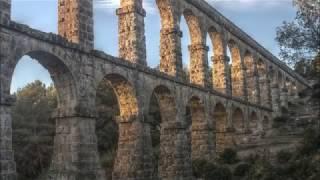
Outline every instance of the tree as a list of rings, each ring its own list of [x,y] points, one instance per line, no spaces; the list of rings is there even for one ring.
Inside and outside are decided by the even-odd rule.
[[[307,60],[312,61],[316,56],[320,54],[320,0],[294,0],[294,4],[297,8],[297,13],[294,22],[283,22],[283,25],[277,28],[277,35],[276,40],[280,46],[280,56],[284,61],[290,65],[293,65],[297,62],[301,60]]]
[[[54,122],[50,117],[52,112],[57,106],[57,101],[55,88],[52,86],[46,88],[44,84],[39,81],[32,82],[25,87],[18,90],[15,94],[17,101],[12,109],[13,129],[13,146],[15,153],[15,158],[17,166],[18,178],[20,180],[26,180],[43,179],[46,174],[51,162],[51,157],[53,150],[53,141],[55,129],[54,126]]]

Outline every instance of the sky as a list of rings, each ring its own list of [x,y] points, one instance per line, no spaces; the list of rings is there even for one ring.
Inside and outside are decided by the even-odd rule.
[[[292,0],[207,0],[210,4],[271,52],[277,56],[279,52],[279,48],[275,40],[276,32],[276,27],[280,26],[283,21],[290,21],[294,19],[296,11],[292,4]],[[22,23],[43,31],[57,33],[58,0],[12,0],[12,20]],[[101,50],[109,54],[116,56],[118,55],[117,17],[114,12],[119,6],[121,0],[94,0],[94,15],[95,49]],[[146,28],[147,59],[149,67],[155,67],[160,63],[159,55],[160,33],[160,17],[154,0],[144,0],[144,7],[147,13],[145,20]],[[30,59],[28,56],[23,56],[19,62],[15,70],[11,86],[11,92],[15,92],[18,89],[35,80],[40,80],[48,85],[52,83],[49,73],[35,60]],[[181,29],[184,35],[182,41],[183,61],[185,65],[189,64],[189,54],[187,48],[190,42],[188,28],[184,19],[182,17],[181,25]],[[207,44],[212,51],[212,46],[207,39]]]

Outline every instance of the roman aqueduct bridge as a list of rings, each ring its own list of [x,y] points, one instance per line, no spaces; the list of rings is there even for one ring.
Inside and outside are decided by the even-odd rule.
[[[151,96],[155,95],[160,106],[161,120],[161,132],[159,172],[161,179],[192,179],[191,158],[210,158],[227,147],[236,147],[244,143],[243,138],[254,132],[262,132],[272,127],[272,118],[280,114],[292,99],[297,98],[299,91],[308,87],[306,81],[281,62],[273,55],[203,0],[157,0],[161,20],[160,67],[158,71],[147,66],[144,18],[146,14],[141,0],[121,0],[121,7],[116,11],[119,18],[119,57],[114,57],[94,49],[93,13],[92,0],[59,0],[59,34],[45,33],[10,20],[11,0],[0,0],[0,159],[0,180],[14,180],[16,175],[12,143],[12,122],[10,110],[14,100],[10,94],[11,79],[16,65],[23,55],[28,55],[36,59],[49,71],[58,92],[58,107],[53,116],[56,121],[56,131],[51,169],[51,180],[88,180],[101,179],[95,129],[96,110],[95,105],[97,85],[103,80],[108,80],[117,96],[121,114],[117,118],[119,129],[118,150],[112,179],[152,179],[151,142],[150,128],[147,120]],[[184,78],[182,63],[181,40],[182,34],[179,26],[182,16],[186,19],[189,28],[191,43],[189,47],[190,56],[189,79]],[[206,39],[207,33],[212,41],[214,54],[209,60]],[[191,124],[186,121],[186,107],[191,109]],[[232,63],[227,55],[227,47],[231,49]],[[209,63],[213,64],[212,72],[209,72]]]

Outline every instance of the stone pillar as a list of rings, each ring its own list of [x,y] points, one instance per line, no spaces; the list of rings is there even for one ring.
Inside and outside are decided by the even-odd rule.
[[[166,123],[163,123],[161,127],[160,143],[159,175],[161,180],[171,180],[175,179],[192,180],[191,144],[190,139],[190,134],[187,129],[185,125],[179,122],[170,122]]]
[[[288,91],[286,87],[283,87],[281,90],[280,94],[280,98],[281,106],[282,107],[288,108]]]
[[[179,28],[175,27],[177,28],[163,28],[161,29],[160,42],[160,71],[172,76],[175,76],[180,78],[183,77],[183,69],[182,58],[181,45],[181,41],[182,33]]]
[[[272,104],[273,106],[272,101],[272,92],[271,83],[272,83],[270,79],[270,78],[269,74],[268,77],[266,81],[267,85],[267,103],[266,103],[268,108],[272,109]]]
[[[11,106],[13,102],[14,101],[10,98],[9,98],[5,100],[3,99],[5,98],[0,96],[1,100],[0,107],[0,156],[0,179],[3,180],[15,180],[16,178],[16,168],[14,158],[14,153],[12,147],[12,125],[11,110]]]
[[[11,18],[11,0],[0,0],[0,24],[8,24]]]
[[[246,79],[247,89],[247,93],[248,101],[255,104],[259,104],[260,100],[259,80],[259,78],[258,73],[256,69],[257,68],[247,68],[246,73],[247,78]]]
[[[269,107],[270,106],[269,99],[269,88],[268,81],[270,80],[268,80],[266,75],[261,76],[259,77],[260,91],[261,89],[260,96],[260,104],[265,107]]]
[[[117,9],[117,14],[119,17],[119,56],[125,60],[142,65],[147,65],[146,56],[146,44],[144,19],[146,15],[146,11],[143,9],[142,0],[121,0],[120,3],[121,8]]]
[[[243,78],[242,85],[243,97],[242,95],[243,100],[248,101],[249,101],[248,92],[248,84],[249,82],[247,80],[247,76],[246,71],[247,73],[247,68],[245,66],[243,62],[241,63],[242,65],[241,64],[242,68],[242,76]]]
[[[56,134],[54,140],[54,145],[52,163],[49,173],[49,179],[56,180],[101,180],[101,171],[99,161],[97,146],[97,138],[95,132],[95,118],[91,117],[73,116],[65,116],[53,115],[56,122]]]
[[[211,154],[213,147],[212,141],[211,139],[213,138],[211,132],[213,131],[212,130],[208,125],[206,120],[197,120],[193,119],[192,122],[191,136],[192,150],[192,159],[204,159],[208,160],[212,159],[212,154]],[[194,117],[192,118],[196,118],[198,117]]]
[[[210,48],[203,44],[194,44],[189,46],[190,56],[190,79],[191,83],[204,87],[208,87],[208,68],[208,60],[207,58],[209,49]]]
[[[115,160],[113,174],[112,173],[113,180],[122,180],[126,179],[139,180],[146,180],[151,179],[153,169],[151,163],[151,152],[145,153],[146,146],[148,146],[151,150],[151,138],[149,143],[145,144],[147,136],[146,135],[146,130],[141,120],[138,116],[128,118],[126,117],[117,117],[117,121],[119,125],[119,134],[117,154]],[[146,166],[145,160],[149,162],[149,166]]]
[[[240,99],[245,99],[245,93],[244,88],[245,90],[244,83],[244,71],[242,65],[240,61],[234,61],[231,68],[232,68],[232,96],[242,98]]]
[[[93,7],[92,0],[59,0],[59,26],[58,28],[59,34],[67,39],[71,42],[80,44],[88,48],[93,49],[94,43],[93,19]]]
[[[279,115],[281,110],[280,99],[280,92],[278,84],[274,83],[273,83],[271,87],[272,95],[272,107],[274,114],[273,112],[273,117],[275,117]]]
[[[228,63],[230,60],[231,59],[227,56],[213,56],[215,57],[211,57],[213,65],[213,73],[212,71],[213,77],[212,76],[213,81],[213,85],[214,89],[222,93],[224,93],[228,95],[231,95],[231,83],[230,72],[229,68]]]

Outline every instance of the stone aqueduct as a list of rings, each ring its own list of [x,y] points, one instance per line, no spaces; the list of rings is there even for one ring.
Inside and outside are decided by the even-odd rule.
[[[97,139],[95,133],[95,98],[97,85],[104,79],[108,81],[116,93],[121,114],[117,117],[119,128],[118,150],[112,179],[152,179],[151,143],[150,128],[147,120],[151,96],[155,95],[160,107],[161,121],[159,176],[163,179],[192,179],[191,158],[210,158],[227,147],[235,147],[242,144],[242,138],[258,131],[264,131],[272,126],[271,118],[281,114],[281,109],[288,107],[289,101],[296,97],[299,91],[308,87],[307,83],[279,60],[203,0],[157,0],[157,5],[161,16],[160,71],[147,67],[144,28],[144,18],[146,14],[141,0],[121,0],[121,7],[116,11],[119,18],[119,57],[114,57],[93,49],[93,15],[92,0],[59,0],[59,35],[41,32],[10,20],[11,0],[0,0],[0,125],[1,129],[0,146],[0,180],[11,180],[16,178],[14,157],[12,147],[12,130],[10,109],[15,100],[10,95],[11,78],[16,64],[26,54],[38,60],[50,73],[58,92],[59,105],[53,116],[56,121],[56,131],[50,178],[57,180],[86,180],[103,179],[97,151]],[[191,43],[189,47],[190,57],[190,81],[183,79],[182,66],[180,19],[183,15],[186,20],[190,31]],[[208,70],[208,48],[205,41],[208,33],[214,46],[214,54],[209,61],[213,63],[212,74]],[[186,121],[186,106],[191,109],[191,129]],[[230,48],[233,61],[231,66],[226,52],[227,46]]]

